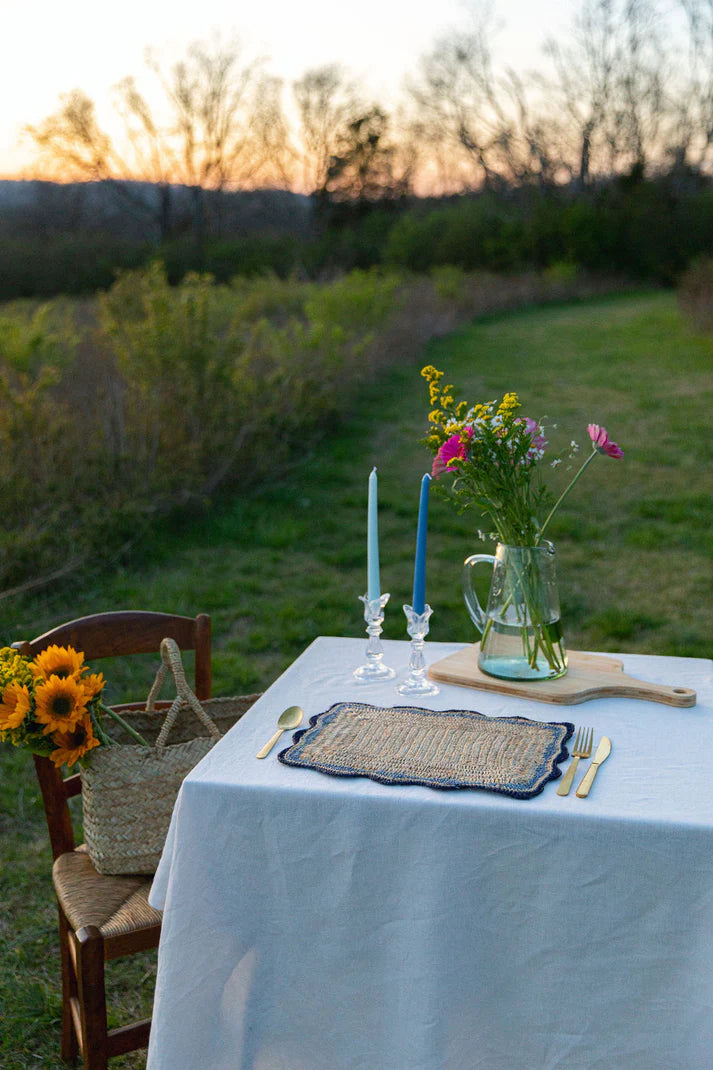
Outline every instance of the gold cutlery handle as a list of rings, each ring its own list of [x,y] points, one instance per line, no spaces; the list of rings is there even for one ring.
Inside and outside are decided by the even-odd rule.
[[[256,755],[256,758],[261,759],[266,757],[269,753],[282,734],[285,729],[278,729],[272,737],[261,749]]]
[[[592,763],[586,773],[576,791],[576,796],[580,798],[584,798],[588,796],[591,787],[599,768],[599,763]]]
[[[580,760],[579,756],[574,756],[566,774],[557,790],[557,794],[561,796],[566,796],[569,792]]]

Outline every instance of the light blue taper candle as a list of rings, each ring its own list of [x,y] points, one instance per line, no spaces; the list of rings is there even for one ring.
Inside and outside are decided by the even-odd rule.
[[[412,606],[415,613],[420,615],[425,611],[425,588],[428,506],[431,475],[425,474],[421,482],[421,487],[417,531]]]
[[[369,477],[368,484],[368,515],[367,538],[367,568],[368,574],[367,597],[369,601],[380,598],[380,577],[379,564],[377,482],[376,467],[374,467]]]

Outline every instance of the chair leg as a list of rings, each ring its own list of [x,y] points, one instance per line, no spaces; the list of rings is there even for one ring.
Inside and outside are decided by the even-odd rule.
[[[76,936],[78,993],[81,1011],[83,1066],[85,1070],[107,1070],[108,1053],[107,1048],[107,1024],[104,970],[104,942],[99,929],[94,926],[87,926],[77,931]]]
[[[59,925],[59,936],[61,967],[62,991],[62,1016],[61,1057],[63,1061],[72,1064],[76,1063],[78,1052],[78,1043],[71,1011],[71,998],[77,996],[77,983],[69,949],[70,927],[62,910],[58,903]]]

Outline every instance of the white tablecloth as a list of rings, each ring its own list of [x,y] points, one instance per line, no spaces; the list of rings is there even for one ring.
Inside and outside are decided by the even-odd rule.
[[[264,762],[254,758],[284,706],[299,703],[308,718],[340,700],[355,699],[385,705],[403,704],[392,683],[359,686],[350,673],[364,659],[365,641],[321,637],[301,656],[187,778],[179,796],[150,902],[165,910],[148,1065],[151,1070],[481,1070],[709,1070],[713,1065],[713,673],[710,661],[623,655],[625,671],[644,679],[697,689],[698,706],[684,710],[641,700],[603,699],[576,706],[554,706],[452,686],[415,704],[576,722],[610,736],[614,747],[587,800],[556,796],[557,780],[528,802],[479,791],[384,786],[362,778],[343,779],[285,766],[277,761],[278,746]],[[404,675],[409,643],[385,642],[385,660]],[[427,643],[427,657],[433,662],[459,647]]]

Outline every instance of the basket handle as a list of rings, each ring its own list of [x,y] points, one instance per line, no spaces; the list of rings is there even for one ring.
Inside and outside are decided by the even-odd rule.
[[[216,724],[202,706],[187,682],[178,646],[172,638],[164,638],[160,644],[161,663],[147,699],[146,712],[154,712],[156,700],[160,692],[166,677],[170,670],[175,682],[177,695],[168,711],[155,744],[159,749],[165,746],[170,731],[174,724],[181,706],[188,705],[215,739],[221,739],[221,734]]]

